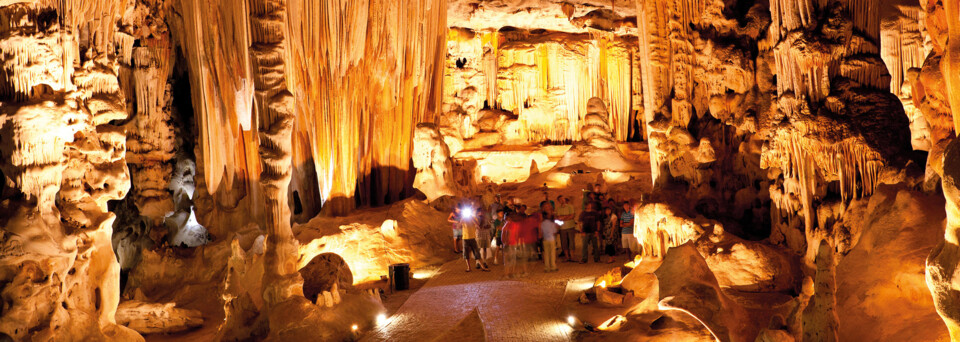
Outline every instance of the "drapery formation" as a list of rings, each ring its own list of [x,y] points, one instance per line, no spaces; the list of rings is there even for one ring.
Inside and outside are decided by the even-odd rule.
[[[390,1],[365,0],[355,1],[297,0],[289,2],[290,58],[290,81],[296,98],[297,116],[295,139],[307,139],[312,160],[315,164],[321,196],[329,213],[338,214],[346,212],[354,206],[354,194],[360,203],[378,204],[393,201],[409,191],[412,178],[410,160],[414,127],[418,122],[431,121],[439,108],[440,86],[446,41],[446,13],[445,0]]]
[[[621,37],[609,32],[597,31],[591,33],[537,32],[511,29],[476,33],[466,28],[451,29],[444,87],[444,106],[447,111],[461,111],[468,119],[462,123],[463,138],[468,139],[476,128],[469,126],[482,119],[478,114],[484,103],[489,107],[512,112],[517,115],[520,122],[521,136],[526,143],[580,141],[579,130],[587,110],[587,101],[593,97],[599,97],[607,103],[611,113],[610,124],[618,141],[625,141],[633,134],[631,121],[634,111],[642,105],[634,100],[634,94],[641,89],[634,88],[636,40],[632,38]]]
[[[253,90],[248,49],[250,45],[250,36],[246,1],[219,0],[206,2],[180,0],[179,5],[183,20],[183,27],[173,30],[181,35],[179,40],[183,47],[189,70],[193,106],[198,123],[200,152],[202,156],[203,172],[208,193],[215,194],[222,185],[227,189],[231,188],[236,177],[247,179],[258,175],[256,151],[244,151],[250,145],[251,135],[240,132],[255,129],[252,120]]]
[[[343,214],[358,204],[381,204],[396,200],[410,191],[412,176],[410,161],[414,126],[419,122],[432,120],[439,107],[440,90],[446,34],[446,10],[444,0],[400,1],[343,1],[293,0],[286,4],[287,14],[284,27],[269,27],[288,36],[284,55],[286,83],[294,97],[295,119],[292,140],[292,168],[314,163],[317,179],[296,179],[297,183],[316,182],[325,211],[330,214]],[[257,119],[252,116],[254,78],[259,76],[251,67],[248,50],[254,36],[270,34],[249,24],[247,2],[217,1],[206,3],[182,1],[179,7],[183,16],[180,41],[184,44],[193,90],[193,100],[200,133],[201,161],[207,192],[215,195],[219,190],[235,188],[234,179],[244,180],[241,188],[252,194],[258,191],[254,185],[260,171],[257,145]]]

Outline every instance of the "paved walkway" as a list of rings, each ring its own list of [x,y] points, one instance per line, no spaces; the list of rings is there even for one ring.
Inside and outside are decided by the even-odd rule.
[[[565,303],[570,301],[582,291],[592,285],[593,279],[619,264],[573,263],[559,263],[560,272],[546,273],[542,272],[542,263],[532,263],[530,276],[518,279],[509,279],[503,275],[503,266],[492,266],[492,272],[474,271],[465,273],[462,259],[445,264],[424,286],[411,296],[383,326],[365,336],[362,341],[417,341],[446,340],[454,333],[457,337],[456,342],[479,341],[566,341],[571,339],[572,329],[565,323],[568,311]],[[482,329],[475,323],[478,315]]]

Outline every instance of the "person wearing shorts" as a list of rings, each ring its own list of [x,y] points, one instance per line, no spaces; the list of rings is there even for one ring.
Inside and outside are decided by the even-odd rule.
[[[448,222],[452,223],[453,247],[454,245],[453,252],[456,253],[461,253],[462,240],[461,215],[461,209],[459,205],[454,207],[454,209],[448,217]]]
[[[485,271],[489,271],[489,270],[486,264],[481,258],[477,239],[478,225],[478,219],[475,217],[470,218],[464,217],[461,220],[461,224],[463,235],[463,255],[466,265],[466,272],[471,272],[471,266],[470,257],[471,255],[475,258],[476,267]]]

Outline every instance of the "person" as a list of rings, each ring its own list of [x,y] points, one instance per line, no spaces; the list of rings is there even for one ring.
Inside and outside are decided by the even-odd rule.
[[[595,200],[596,193],[595,193],[589,189],[583,189],[583,196],[582,200],[581,211],[585,211],[587,206],[590,202],[594,202]]]
[[[526,276],[529,271],[529,263],[536,253],[536,248],[539,238],[539,226],[542,215],[538,212],[532,215],[524,215],[519,232],[519,239],[520,253],[518,257],[521,272],[521,276]]]
[[[603,235],[603,242],[602,244],[607,261],[607,263],[611,263],[614,261],[614,257],[617,253],[617,246],[620,241],[618,235],[620,228],[619,224],[620,222],[613,208],[608,207],[604,209]]]
[[[557,256],[555,238],[559,228],[552,214],[544,214],[542,220],[540,227],[540,236],[543,242],[543,258],[545,267],[544,272],[554,272],[558,270],[556,263]]]
[[[589,202],[586,207],[586,211],[582,212],[578,220],[580,223],[583,236],[582,242],[583,242],[581,259],[580,263],[586,263],[589,253],[589,248],[592,247],[595,262],[600,262],[599,240],[600,228],[600,224],[602,220],[601,214],[595,209],[599,206],[594,202]]]
[[[567,262],[574,262],[572,252],[575,246],[575,242],[576,230],[574,229],[576,225],[575,218],[575,209],[570,203],[570,199],[561,195],[557,197],[557,202],[560,203],[556,213],[557,215],[556,219],[561,221],[559,233],[559,237],[562,253]]]
[[[540,203],[540,211],[534,215],[537,215],[536,225],[539,226],[544,217],[547,216],[554,217],[555,205],[550,201],[544,201]],[[535,250],[538,256],[538,259],[542,260],[545,251],[543,243],[542,236],[535,244]]]
[[[501,197],[499,193],[495,195],[495,199],[494,200],[489,207],[489,211],[490,211],[492,217],[496,217],[497,216],[497,212],[504,207]]]
[[[461,211],[460,222],[462,231],[463,255],[466,265],[466,272],[471,272],[471,267],[470,256],[473,255],[477,269],[481,269],[486,272],[489,272],[487,265],[481,258],[477,240],[477,236],[479,225],[479,220],[473,207],[467,207]]]
[[[492,253],[491,243],[494,235],[493,233],[495,222],[489,215],[489,211],[484,210],[482,211],[484,219],[479,226],[477,232],[477,242],[483,262],[486,262],[490,257]],[[493,261],[496,261],[495,257]]]
[[[505,222],[505,212],[504,208],[499,208],[496,213],[492,221],[491,229],[492,229],[494,244],[495,249],[491,248],[493,251],[494,265],[499,265],[498,260],[502,260],[504,255],[503,256],[504,246],[502,236],[503,229]]]
[[[462,244],[461,240],[462,236],[462,231],[460,223],[461,208],[458,204],[448,217],[448,222],[452,223],[453,239],[453,243],[454,245],[453,252],[458,254],[461,253],[460,248]]]
[[[619,223],[621,239],[621,246],[626,253],[631,257],[638,253],[639,248],[637,239],[634,234],[634,221],[635,217],[633,211],[633,202],[627,202],[623,204],[624,211],[620,217]]]
[[[519,237],[519,233],[520,227],[524,218],[522,214],[515,212],[506,215],[506,222],[502,229],[502,240],[504,248],[504,274],[511,278],[515,277],[518,273],[518,262],[520,258]]]
[[[544,200],[539,203],[539,205],[541,209],[541,211],[544,211],[545,205],[549,204],[554,210],[556,209],[556,205],[557,203],[549,198],[549,191],[545,183],[543,189],[542,187],[544,198]]]

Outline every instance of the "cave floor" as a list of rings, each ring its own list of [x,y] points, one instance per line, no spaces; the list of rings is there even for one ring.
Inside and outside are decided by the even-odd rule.
[[[577,298],[582,291],[591,286],[596,277],[626,261],[626,257],[622,256],[613,263],[589,263],[583,264],[558,261],[559,272],[544,273],[542,262],[531,262],[528,277],[511,279],[504,275],[504,265],[491,265],[491,272],[476,270],[465,272],[462,259],[448,262],[418,290],[409,296],[405,303],[388,319],[387,323],[363,336],[362,341],[425,341],[436,340],[479,341],[553,341],[572,340],[574,331],[566,322],[568,315],[577,315],[576,311],[586,308],[578,308]]]

